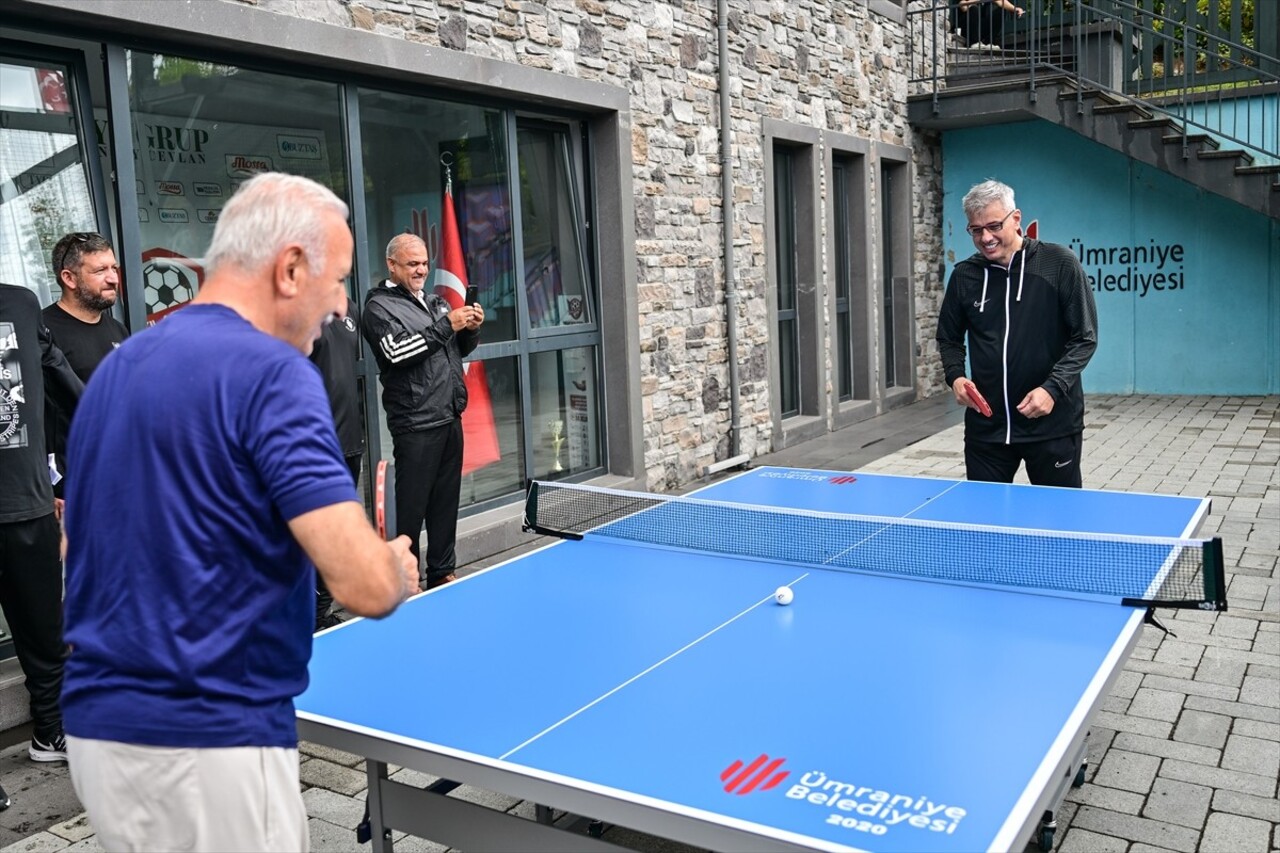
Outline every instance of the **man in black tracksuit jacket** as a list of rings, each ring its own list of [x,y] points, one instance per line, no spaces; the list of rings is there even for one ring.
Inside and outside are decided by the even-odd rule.
[[[958,263],[952,272],[941,308],[936,336],[947,383],[959,403],[968,407],[965,422],[965,458],[968,479],[1011,483],[1022,461],[1032,484],[1081,487],[1080,466],[1084,408],[1081,374],[1097,347],[1097,314],[1092,292],[1079,260],[1066,247],[1023,237],[1011,187],[989,180],[972,188],[962,201],[977,253]],[[989,405],[991,413],[986,417],[971,395],[970,384]],[[966,335],[972,379],[966,375]]]
[[[452,309],[447,301],[437,294],[424,292],[429,263],[426,246],[417,235],[401,234],[391,240],[386,251],[389,279],[368,293],[360,326],[378,364],[383,391],[382,399],[392,440],[396,473],[396,534],[409,536],[415,556],[419,553],[419,537],[425,519],[427,531],[426,585],[429,589],[454,579],[456,526],[460,496],[463,443],[461,416],[468,402],[462,360],[476,348],[485,313],[478,304]]]

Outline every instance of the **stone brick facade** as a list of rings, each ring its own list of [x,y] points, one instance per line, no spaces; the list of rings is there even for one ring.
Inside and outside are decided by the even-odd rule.
[[[730,455],[730,424],[722,235],[716,0],[340,0],[229,0],[281,14],[331,23],[620,87],[630,93],[640,351],[644,456],[648,488],[674,489],[699,477],[707,465]],[[742,452],[755,456],[775,449],[769,368],[771,275],[766,258],[766,146],[760,123],[767,118],[909,148],[913,153],[913,281],[916,322],[915,392],[925,397],[943,386],[933,333],[942,290],[940,147],[937,140],[907,125],[907,24],[882,0],[729,0],[728,29],[733,143],[735,276],[737,281]],[[823,256],[816,287],[829,289],[827,177],[819,185]],[[833,426],[834,357],[828,344],[824,375],[829,429]],[[835,335],[830,317],[824,315],[819,326],[828,341]],[[881,279],[873,264],[869,279],[874,290]],[[873,208],[866,219],[875,226],[879,215]],[[884,326],[873,314],[872,331]]]

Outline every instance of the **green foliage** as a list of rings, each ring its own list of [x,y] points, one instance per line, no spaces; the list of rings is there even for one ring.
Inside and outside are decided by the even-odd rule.
[[[1045,21],[1066,23],[1077,11],[1077,6],[1087,15],[1096,15],[1111,19],[1125,19],[1133,15],[1139,32],[1146,30],[1150,36],[1153,65],[1142,74],[1144,79],[1180,73],[1185,62],[1198,73],[1215,70],[1226,71],[1257,65],[1254,54],[1234,48],[1226,42],[1233,42],[1251,51],[1275,54],[1277,47],[1274,36],[1260,43],[1256,15],[1259,2],[1277,4],[1280,0],[1022,0],[1027,7],[1038,6]],[[1189,51],[1184,51],[1183,42],[1187,33],[1193,34]],[[1233,30],[1233,19],[1239,19],[1239,30]],[[1216,20],[1209,17],[1216,11]]]
[[[1197,16],[1203,23],[1210,12],[1210,0],[1125,0],[1128,4],[1152,15],[1177,21],[1186,21],[1190,5],[1194,4]],[[1243,32],[1247,33],[1250,40],[1248,44],[1252,47],[1253,41],[1256,0],[1219,0],[1217,25],[1222,30],[1230,33],[1232,10],[1239,5]],[[1075,0],[1027,0],[1026,5],[1038,4],[1042,13],[1047,16],[1074,12]],[[1104,0],[1087,0],[1086,8],[1106,8],[1109,4]],[[1116,4],[1114,13],[1124,15],[1128,10],[1127,6]],[[1164,29],[1164,21],[1157,19],[1153,24],[1158,31]],[[1264,0],[1264,2],[1275,2],[1275,0]]]
[[[189,76],[203,78],[219,76],[228,76],[232,71],[231,67],[222,65],[166,55],[156,55],[154,75],[156,82],[163,84],[179,83],[184,78]]]

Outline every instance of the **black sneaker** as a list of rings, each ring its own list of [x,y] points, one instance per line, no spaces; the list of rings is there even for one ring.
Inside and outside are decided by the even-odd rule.
[[[60,727],[51,735],[43,739],[38,736],[33,735],[29,748],[29,757],[35,762],[50,762],[67,761],[65,735]]]

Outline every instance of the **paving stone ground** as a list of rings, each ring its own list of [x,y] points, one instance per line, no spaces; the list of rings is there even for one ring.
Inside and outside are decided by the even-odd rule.
[[[1212,498],[1213,508],[1201,534],[1223,536],[1228,572],[1229,613],[1159,612],[1171,635],[1149,626],[1091,729],[1088,783],[1071,791],[1059,815],[1056,850],[1130,853],[1280,851],[1280,397],[1090,396],[1087,402],[1084,473],[1086,487]],[[877,424],[847,430],[758,459],[756,463],[962,478],[962,429],[936,398],[884,415]],[[0,814],[0,853],[99,850],[63,765],[35,765],[25,757],[26,741],[0,751],[0,780],[13,799],[13,807]],[[314,851],[358,850],[353,832],[364,810],[365,780],[361,758],[304,742],[301,771]],[[605,838],[655,853],[689,849],[614,826]],[[464,787],[454,795],[531,817],[532,804]],[[418,838],[398,836],[397,851],[442,851],[444,847]],[[402,769],[395,778],[425,787],[432,777]],[[865,438],[876,432],[887,437],[881,455]],[[923,437],[911,434],[925,422],[944,427]]]

